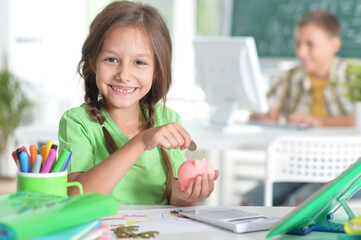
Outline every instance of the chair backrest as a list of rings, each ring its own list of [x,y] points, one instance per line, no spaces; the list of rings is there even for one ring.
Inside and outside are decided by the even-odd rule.
[[[272,206],[273,188],[273,183],[278,182],[328,182],[340,174],[344,170],[361,156],[361,137],[355,136],[282,136],[274,140],[267,149],[266,173],[265,184],[265,206]]]

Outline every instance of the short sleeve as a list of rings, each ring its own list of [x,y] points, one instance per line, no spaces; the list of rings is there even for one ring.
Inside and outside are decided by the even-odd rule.
[[[69,163],[67,169],[68,173],[75,172],[84,172],[88,170],[94,166],[94,156],[91,143],[88,134],[89,132],[86,125],[82,119],[84,119],[84,114],[81,113],[81,107],[78,111],[70,110],[63,114],[60,121],[59,126],[59,131],[58,135],[59,139],[59,150],[67,149],[72,151],[72,155]]]

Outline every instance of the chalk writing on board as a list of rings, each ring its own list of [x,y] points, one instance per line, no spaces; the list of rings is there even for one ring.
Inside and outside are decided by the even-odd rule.
[[[262,0],[234,0],[234,6],[232,30],[232,35],[239,36],[254,36],[256,41],[258,52],[260,56],[294,56],[294,27],[297,21],[307,12],[317,10],[327,10],[335,14],[340,20],[342,31],[341,30],[342,47],[338,55],[345,57],[361,57],[361,0]]]

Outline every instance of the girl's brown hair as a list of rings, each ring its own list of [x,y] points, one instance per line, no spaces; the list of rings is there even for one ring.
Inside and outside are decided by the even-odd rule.
[[[154,126],[154,120],[155,104],[162,99],[164,105],[166,101],[166,95],[169,89],[171,82],[171,69],[172,47],[169,31],[159,12],[154,8],[148,5],[126,1],[112,2],[101,12],[98,14],[91,24],[89,34],[82,47],[82,57],[78,66],[78,71],[85,83],[85,93],[84,100],[87,105],[87,109],[92,118],[102,126],[103,132],[105,137],[107,149],[110,155],[119,148],[108,131],[103,125],[105,121],[105,117],[100,110],[104,105],[102,98],[98,98],[100,92],[96,84],[96,76],[93,70],[98,56],[107,37],[110,31],[113,27],[136,28],[140,30],[149,42],[154,54],[155,66],[151,90],[140,100],[141,106],[145,106],[148,111],[148,116],[145,128],[147,129]],[[165,150],[161,149],[161,153],[166,169],[167,176],[166,181],[166,188],[160,201],[162,201],[170,196],[173,176],[173,168],[169,157]]]

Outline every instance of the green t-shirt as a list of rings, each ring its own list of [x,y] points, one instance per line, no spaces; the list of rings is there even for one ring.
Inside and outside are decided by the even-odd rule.
[[[67,168],[68,173],[75,172],[85,172],[109,156],[106,146],[105,140],[101,126],[91,118],[86,109],[86,105],[83,104],[79,107],[71,109],[64,113],[60,121],[59,128],[59,153],[64,149],[70,149],[72,152],[72,156]],[[160,149],[157,147],[150,151],[145,151],[135,164],[140,166],[132,166],[109,195],[118,200],[120,204],[142,205],[157,204],[163,194],[165,187],[166,175],[164,163],[161,154]],[[155,108],[155,127],[174,122],[181,124],[180,116],[174,111],[168,108],[163,112],[163,105],[157,104]],[[130,140],[126,135],[122,133],[105,109],[100,110],[106,118],[104,125],[110,133],[119,147],[121,147]],[[172,162],[174,175],[175,177],[179,166],[186,160],[183,152],[178,149],[166,150]],[[168,204],[166,200],[160,204]]]

